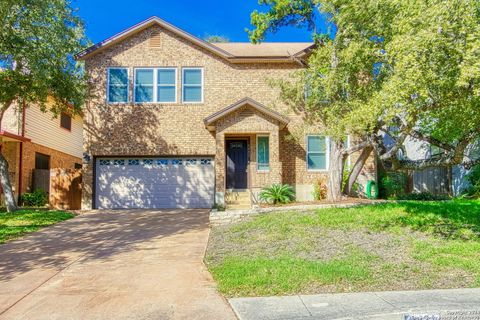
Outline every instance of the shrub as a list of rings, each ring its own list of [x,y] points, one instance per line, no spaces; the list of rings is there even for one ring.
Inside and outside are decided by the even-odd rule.
[[[464,192],[467,196],[476,198],[480,198],[480,165],[475,165],[472,169],[468,175],[467,175],[466,179],[470,184],[470,185]]]
[[[381,176],[379,188],[381,198],[394,199],[404,195],[405,193],[407,182],[407,178],[406,174],[402,173],[388,173],[382,177]]]
[[[293,189],[290,185],[286,184],[274,184],[266,188],[261,191],[259,196],[262,201],[269,203],[276,204],[278,203],[283,204],[291,202],[295,198],[295,194]]]
[[[315,201],[316,200],[323,200],[327,198],[327,187],[325,183],[321,180],[318,180],[314,185],[313,196]]]
[[[41,207],[45,206],[48,202],[48,194],[44,191],[40,189],[38,189],[33,192],[29,193],[24,193],[20,198],[20,202],[21,202],[23,206],[36,207]]]
[[[419,192],[421,193],[416,193],[402,194],[397,197],[398,200],[408,200],[427,201],[437,201],[448,200],[451,198],[447,195],[443,194],[433,194],[429,192]]]

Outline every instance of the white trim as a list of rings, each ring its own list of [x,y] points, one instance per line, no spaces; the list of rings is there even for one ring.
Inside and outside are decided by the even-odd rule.
[[[182,79],[181,93],[182,99],[182,103],[185,104],[200,104],[204,103],[204,68],[202,67],[182,67],[182,75],[181,73]],[[189,102],[185,101],[184,92],[184,88],[185,84],[184,82],[185,78],[184,73],[185,70],[200,70],[201,72],[201,101],[197,101]],[[199,86],[197,85],[188,85],[191,86]]]
[[[155,73],[155,102],[165,104],[178,103],[178,68],[174,67],[157,67]],[[174,70],[175,72],[175,84],[174,82],[175,90],[175,97],[174,101],[158,101],[158,88],[161,87],[168,87],[172,85],[159,85],[158,82],[158,71],[160,70]]]
[[[329,166],[330,146],[330,139],[328,136],[317,134],[309,134],[305,136],[306,142],[306,166],[307,172],[320,172],[324,173],[329,171]],[[309,146],[308,137],[323,137],[325,140],[325,146],[326,168],[324,169],[310,169],[308,164]],[[320,152],[315,152],[318,153]]]
[[[256,171],[262,173],[270,172],[270,136],[267,134],[258,134],[256,137]],[[268,154],[269,156],[268,169],[259,169],[258,154],[259,156],[258,149],[258,139],[261,137],[267,137],[268,139]]]
[[[115,105],[118,104],[124,104],[129,102],[130,94],[130,68],[126,67],[108,67],[107,70],[107,81],[106,86],[107,84],[106,91],[106,100],[107,104]],[[110,84],[110,70],[127,70],[127,100],[122,102],[112,102],[109,100]]]

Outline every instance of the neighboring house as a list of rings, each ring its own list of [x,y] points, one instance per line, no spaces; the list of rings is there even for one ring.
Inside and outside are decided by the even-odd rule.
[[[83,208],[209,208],[214,205],[249,204],[251,199],[255,200],[261,189],[274,183],[287,183],[295,187],[298,201],[312,200],[313,185],[320,180],[325,181],[328,173],[329,140],[314,130],[305,129],[303,119],[283,103],[279,96],[279,90],[269,85],[269,79],[288,79],[292,73],[304,67],[305,60],[314,45],[310,43],[264,43],[257,45],[246,43],[208,43],[156,17],[152,17],[78,54],[77,59],[85,61],[85,67],[90,79],[92,97],[87,102],[84,114],[84,143]],[[375,178],[375,163],[373,155],[362,174],[362,181]],[[295,131],[297,139],[290,138]]]
[[[2,152],[8,162],[11,182],[14,192],[17,197],[21,194],[43,188],[47,193],[49,188],[50,169],[58,168],[67,169],[81,168],[82,146],[82,119],[79,115],[73,118],[66,114],[61,114],[56,118],[49,112],[43,113],[37,105],[29,105],[22,109],[15,105],[7,110],[0,125],[0,136]]]

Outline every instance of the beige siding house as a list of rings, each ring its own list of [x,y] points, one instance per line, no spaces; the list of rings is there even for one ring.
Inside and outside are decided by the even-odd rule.
[[[248,206],[258,200],[258,192],[263,188],[274,183],[288,183],[296,188],[298,201],[312,200],[313,185],[328,176],[328,138],[319,134],[317,129],[305,129],[301,116],[296,114],[281,101],[278,90],[270,85],[270,80],[287,79],[296,71],[303,68],[313,43],[264,43],[257,45],[246,43],[208,43],[156,17],[152,17],[78,54],[76,58],[84,61],[91,83],[90,97],[86,104],[84,122],[84,173],[83,208],[209,208],[215,205]],[[364,179],[375,178],[373,159],[363,173]]]
[[[39,187],[42,189],[47,187],[35,180],[34,173],[35,169],[44,170],[57,168],[68,169],[81,168],[83,148],[82,146],[83,130],[82,116],[72,117],[65,114],[60,115],[55,119],[50,112],[43,113],[38,106],[33,104],[20,108],[16,105],[7,110],[0,125],[0,137],[2,144],[2,152],[5,156],[9,164],[9,171],[14,193],[18,196],[26,192],[30,192]]]

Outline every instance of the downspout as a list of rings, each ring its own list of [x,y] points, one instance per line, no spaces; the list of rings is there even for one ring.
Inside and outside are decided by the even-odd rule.
[[[23,176],[22,172],[23,170],[23,141],[21,141],[20,144],[19,165],[19,172],[18,193],[19,197],[22,191],[23,183],[22,184]],[[22,110],[22,115],[21,136],[25,138],[25,126],[26,110],[25,112],[26,105],[25,101],[23,101]]]

